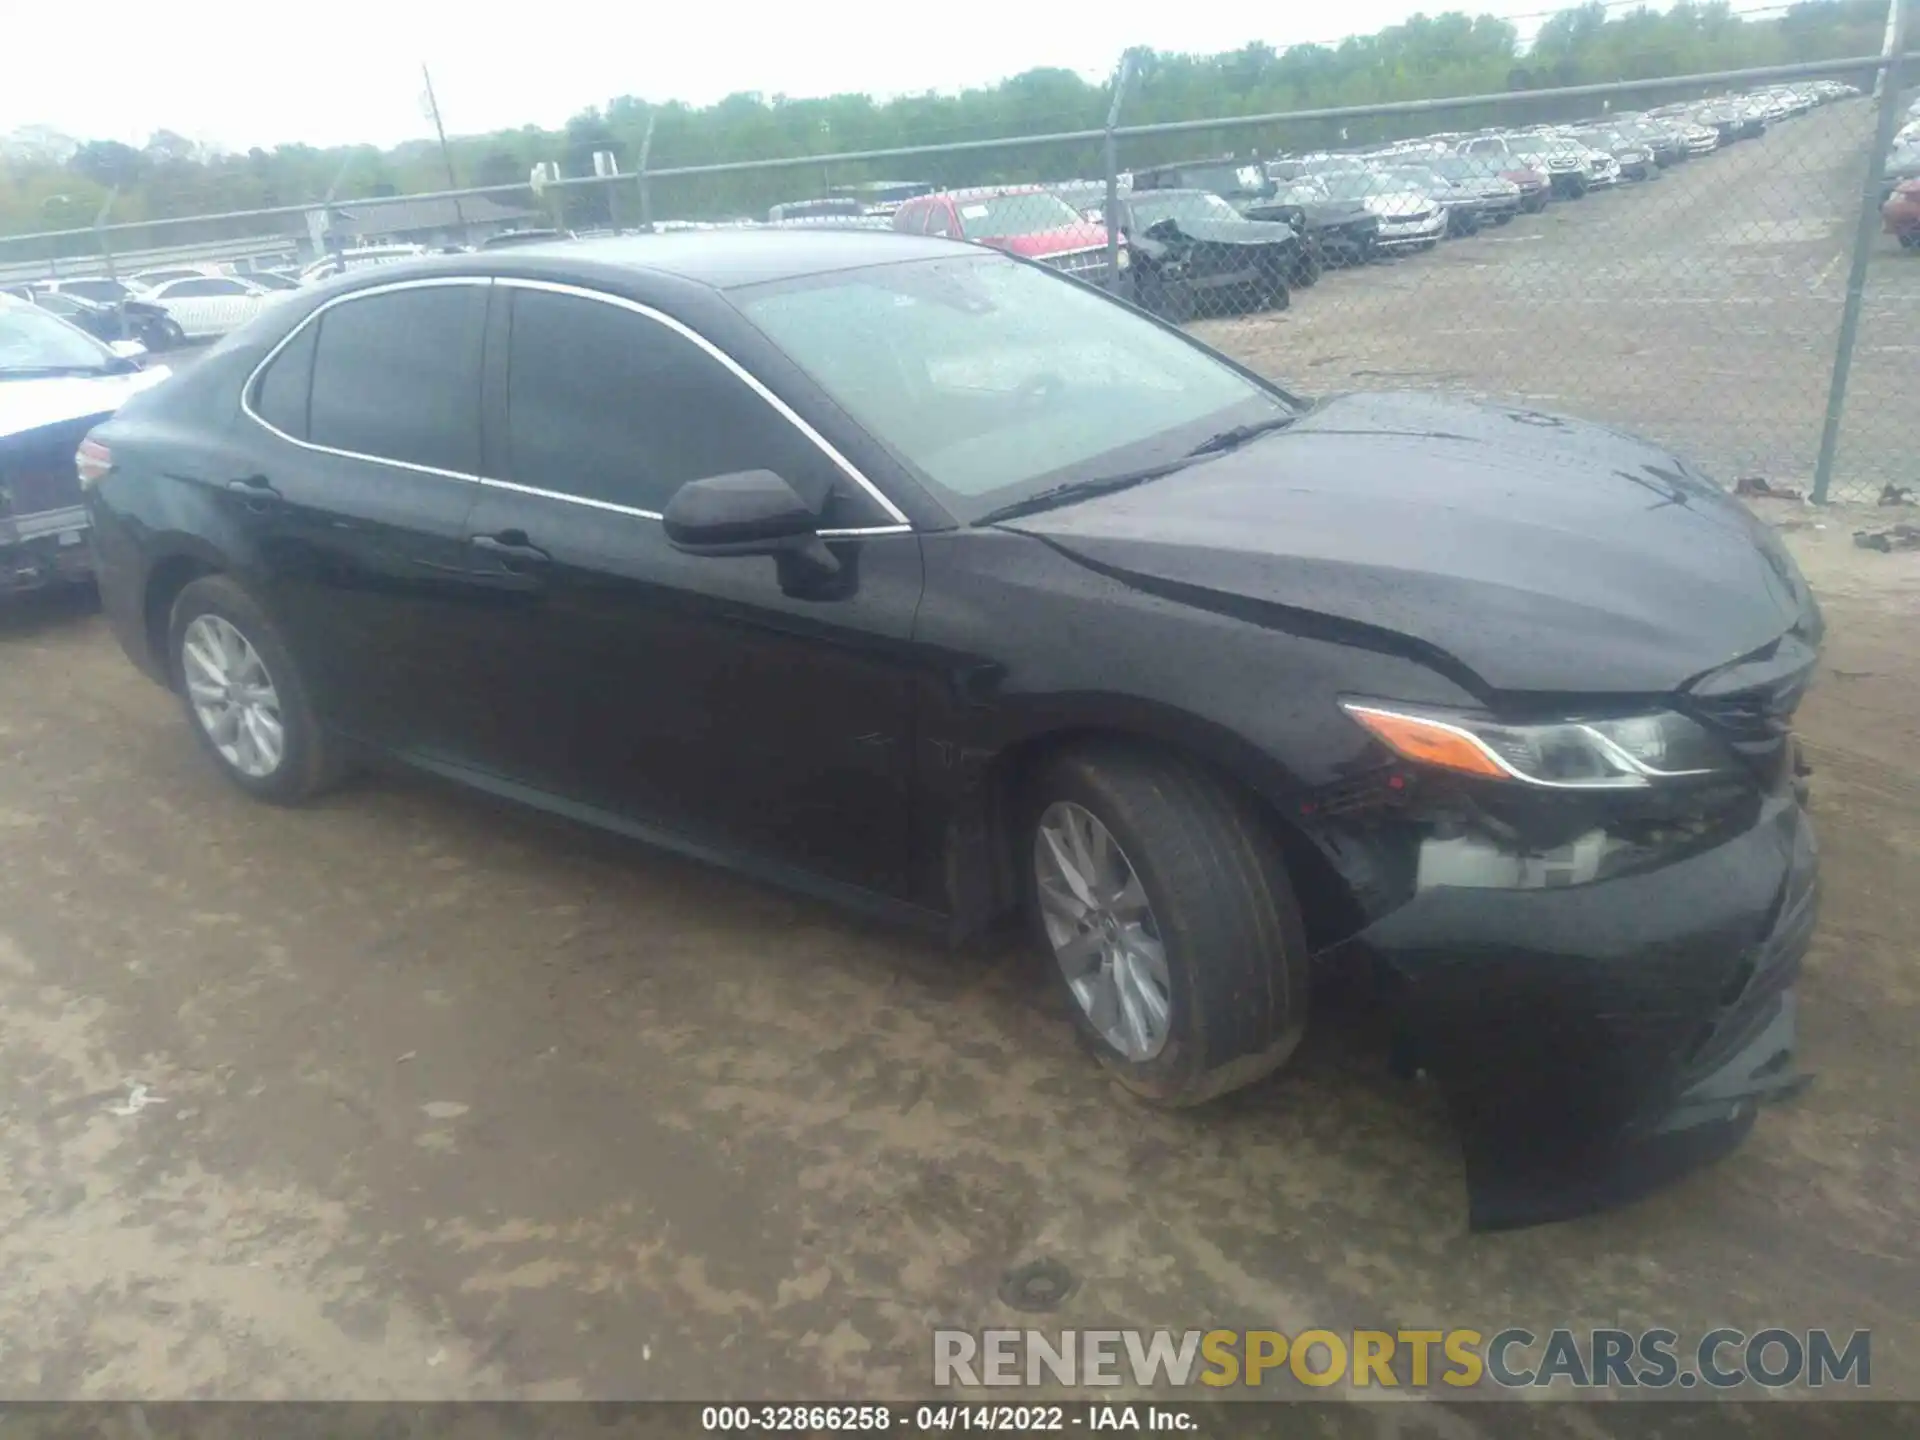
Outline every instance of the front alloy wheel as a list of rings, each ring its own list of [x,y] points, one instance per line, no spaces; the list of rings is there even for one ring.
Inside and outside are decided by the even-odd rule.
[[[188,624],[181,646],[182,671],[192,712],[215,751],[239,774],[255,780],[265,780],[277,771],[285,758],[285,733],[280,698],[272,677],[255,647],[231,622],[216,614],[202,614]]]
[[[1090,742],[1057,755],[1026,782],[1024,831],[1031,848],[1030,920],[1083,1041],[1115,1079],[1145,1099],[1176,1106],[1197,1104],[1253,1081],[1284,1063],[1304,1032],[1309,1001],[1306,940],[1280,846],[1252,799],[1186,760],[1117,740]]]
[[[1059,800],[1045,810],[1038,825],[1035,850],[1037,896],[1046,933],[1067,986],[1092,1028],[1129,1062],[1149,1061],[1164,1049],[1169,1033],[1171,986],[1164,943],[1142,884],[1120,845],[1098,818],[1079,804]]]

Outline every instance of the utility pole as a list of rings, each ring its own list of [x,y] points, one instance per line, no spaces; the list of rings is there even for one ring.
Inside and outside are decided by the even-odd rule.
[[[1883,59],[1891,60],[1895,53],[1897,40],[1900,28],[1901,9],[1906,0],[1889,0],[1888,15],[1883,45]],[[1893,72],[1889,65],[1878,72],[1872,94],[1879,99]]]
[[[423,60],[422,69],[427,107],[435,127],[450,190],[459,188],[454,166],[444,127],[427,66]],[[463,210],[457,195],[453,201],[459,230],[464,241],[467,236],[467,229]]]

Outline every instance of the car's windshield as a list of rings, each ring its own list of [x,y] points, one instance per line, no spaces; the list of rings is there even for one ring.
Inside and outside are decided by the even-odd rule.
[[[111,304],[127,297],[130,293],[126,286],[114,279],[81,279],[62,282],[62,292],[74,294],[89,300]]]
[[[1272,183],[1262,166],[1255,164],[1241,165],[1223,163],[1215,165],[1183,167],[1178,173],[1182,188],[1195,188],[1223,194],[1263,193]]]
[[[1400,188],[1399,183],[1377,174],[1365,171],[1328,172],[1318,177],[1328,194],[1334,199],[1357,200],[1387,191]]]
[[[1233,206],[1216,194],[1200,192],[1170,192],[1163,195],[1147,192],[1132,199],[1131,208],[1135,226],[1143,230],[1166,219],[1196,221],[1237,220],[1241,218]]]
[[[806,277],[733,291],[740,308],[839,404],[966,519],[1064,481],[1105,479],[1176,459],[1219,430],[1290,415],[1297,406],[1287,397],[1252,380],[1196,344],[1087,289],[1032,266],[994,255],[971,255]]]
[[[966,238],[975,240],[1010,237],[1083,225],[1083,217],[1056,195],[1042,191],[958,199],[957,207]]]
[[[1382,178],[1390,184],[1424,191],[1449,188],[1450,182],[1432,170],[1422,167],[1396,166],[1382,172]]]
[[[1297,204],[1310,204],[1324,201],[1330,198],[1328,190],[1319,177],[1302,177],[1287,184],[1277,197],[1281,201]]]
[[[1486,178],[1494,173],[1493,167],[1488,164],[1459,157],[1437,157],[1431,164],[1432,169],[1447,180],[1456,182]]]
[[[10,374],[35,374],[47,371],[106,371],[116,368],[114,355],[97,341],[60,318],[35,307],[0,302],[0,379]]]

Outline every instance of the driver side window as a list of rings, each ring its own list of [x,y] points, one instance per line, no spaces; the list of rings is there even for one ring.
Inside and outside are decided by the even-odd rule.
[[[711,353],[668,326],[621,305],[550,291],[512,288],[502,478],[519,485],[659,515],[684,483],[716,475],[763,468],[779,474],[812,502],[827,498],[822,524],[831,529],[885,524],[889,518],[796,426]]]

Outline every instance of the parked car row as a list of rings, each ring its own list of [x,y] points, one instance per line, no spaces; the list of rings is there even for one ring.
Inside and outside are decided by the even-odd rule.
[[[921,182],[887,182],[867,194],[854,187],[773,206],[763,223],[778,227],[873,228],[967,240],[1033,259],[1119,291],[1167,318],[1287,307],[1294,289],[1312,285],[1324,271],[1423,250],[1610,187],[1651,182],[1672,167],[1765,132],[1768,125],[1859,92],[1854,87],[1822,80],[1559,125],[1429,135],[1370,149],[1258,158],[1215,157],[1154,166],[1123,175],[1111,201],[1104,181],[1080,180],[943,190]],[[1905,177],[1898,150],[1887,189]]]

